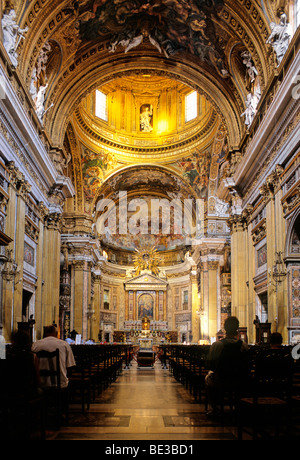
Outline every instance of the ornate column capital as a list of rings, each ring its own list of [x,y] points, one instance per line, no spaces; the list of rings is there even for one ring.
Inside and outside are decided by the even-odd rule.
[[[13,249],[6,249],[5,255],[2,261],[3,265],[1,272],[2,278],[8,283],[14,280],[16,276],[20,275],[20,268],[18,268],[18,266],[15,262],[13,256]]]
[[[38,206],[40,214],[41,219],[44,220],[47,215],[49,214],[49,210],[45,205],[43,202],[40,202]]]
[[[229,226],[231,233],[240,232],[244,231],[247,227],[247,220],[245,216],[241,214],[239,215],[232,215],[227,221],[227,225]]]
[[[74,267],[75,271],[83,271],[86,267],[86,260],[82,259],[74,259],[73,261],[72,259],[72,264]]]
[[[25,178],[24,174],[20,172],[18,168],[15,165],[14,161],[12,161],[8,163],[7,167],[9,175],[9,179],[10,185],[14,187],[19,195],[26,201],[28,197],[28,195],[31,191],[31,186]]]
[[[277,188],[280,186],[281,182],[281,177],[284,170],[282,166],[281,165],[277,165],[274,170],[267,178],[265,182],[259,190],[264,200],[265,204],[274,198]]]
[[[44,221],[47,228],[47,229],[51,230],[55,230],[61,232],[62,220],[62,216],[60,213],[56,212],[52,213],[45,214]]]
[[[252,215],[253,209],[253,205],[249,204],[248,204],[244,210],[242,212],[242,216],[245,220],[247,224],[247,226],[250,222]]]
[[[63,207],[65,201],[65,197],[62,190],[62,186],[60,185],[54,185],[50,190],[48,193],[49,200],[51,203],[52,204]]]

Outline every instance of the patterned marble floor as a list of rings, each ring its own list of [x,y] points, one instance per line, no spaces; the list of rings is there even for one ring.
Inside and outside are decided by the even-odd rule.
[[[159,440],[172,441],[203,440],[236,440],[236,428],[229,426],[221,426],[207,417],[205,413],[204,405],[196,403],[188,391],[170,375],[169,370],[163,369],[158,362],[153,369],[145,368],[138,369],[134,364],[130,369],[124,370],[114,383],[97,398],[90,408],[88,413],[82,414],[79,406],[71,406],[69,425],[58,432],[51,435],[53,440],[102,440],[113,441],[136,440],[155,441]]]

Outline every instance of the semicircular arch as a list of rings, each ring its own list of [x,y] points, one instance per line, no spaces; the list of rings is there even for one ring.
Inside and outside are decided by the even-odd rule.
[[[206,73],[201,73],[198,68],[192,66],[187,63],[182,63],[180,68],[175,61],[161,58],[157,59],[150,57],[144,58],[141,65],[140,54],[130,54],[130,58],[122,55],[114,60],[108,60],[104,63],[96,59],[93,66],[88,69],[83,69],[79,74],[67,76],[60,88],[59,82],[47,98],[47,106],[54,104],[53,109],[49,111],[45,120],[45,125],[57,145],[61,145],[70,115],[75,111],[81,100],[101,85],[120,77],[146,72],[171,78],[186,84],[207,98],[221,117],[228,131],[230,145],[234,148],[238,146],[244,127],[240,118],[242,100],[234,94],[229,92],[228,87],[222,79],[218,79]]]

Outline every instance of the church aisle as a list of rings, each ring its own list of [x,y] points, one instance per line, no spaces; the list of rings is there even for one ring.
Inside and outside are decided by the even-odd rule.
[[[204,404],[195,403],[194,399],[186,389],[171,376],[169,370],[163,369],[158,362],[154,368],[142,368],[138,369],[135,363],[128,370],[124,370],[114,383],[99,396],[91,406],[88,413],[82,414],[79,406],[70,406],[70,421],[68,426],[63,428],[51,438],[55,440],[95,440],[120,441],[137,440],[154,441],[158,440],[173,441],[200,440],[236,440],[236,428],[227,426],[223,427],[208,418],[205,414]]]

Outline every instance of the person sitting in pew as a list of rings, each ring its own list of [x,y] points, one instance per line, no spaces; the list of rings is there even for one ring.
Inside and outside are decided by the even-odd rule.
[[[270,339],[270,348],[275,350],[278,349],[282,349],[283,338],[281,334],[277,332],[275,332],[271,334]]]
[[[42,351],[53,352],[57,349],[59,349],[60,366],[61,380],[61,388],[67,388],[69,383],[68,376],[68,368],[73,368],[76,364],[74,357],[73,352],[69,344],[65,341],[58,339],[57,334],[58,336],[56,327],[52,325],[45,328],[45,333],[43,339],[36,342],[32,345],[32,351],[35,353]],[[43,369],[43,366],[49,366],[48,360],[42,358],[40,364],[40,368]],[[49,386],[47,382],[42,382],[42,385]]]
[[[209,371],[205,379],[206,386],[209,400],[212,407],[210,414],[214,415],[216,411],[216,407],[221,391],[226,390],[238,391],[245,386],[246,386],[250,375],[250,371],[248,361],[248,345],[240,339],[238,331],[239,327],[239,320],[235,317],[230,317],[225,320],[224,326],[226,335],[225,338],[212,344],[208,355],[207,364]]]

